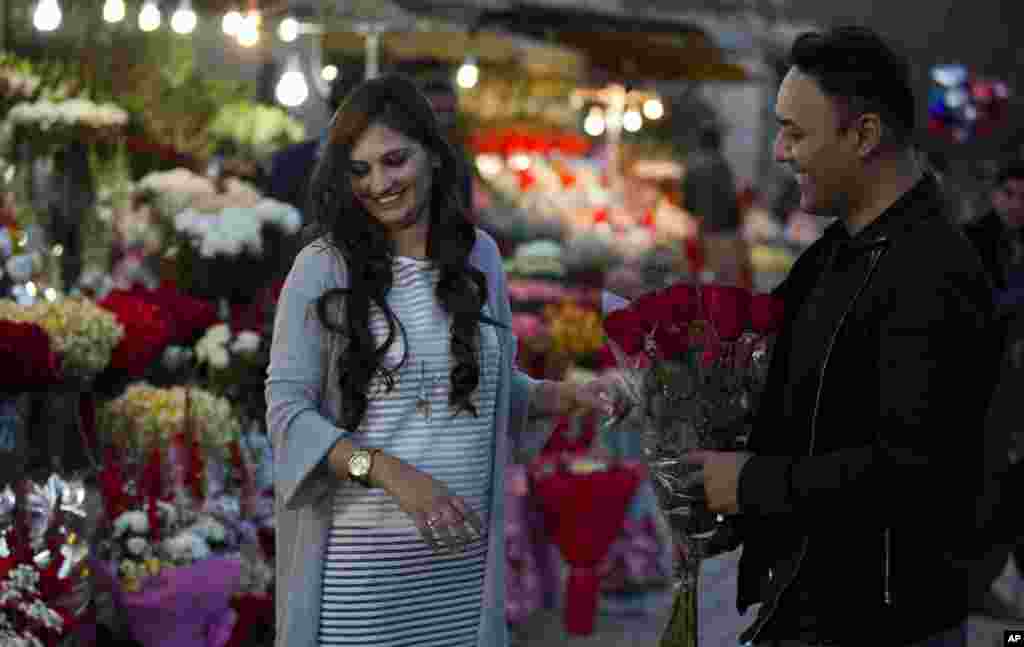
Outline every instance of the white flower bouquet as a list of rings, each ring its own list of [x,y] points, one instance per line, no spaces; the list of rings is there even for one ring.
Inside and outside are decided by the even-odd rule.
[[[15,138],[30,142],[35,152],[39,154],[58,149],[74,140],[100,140],[121,130],[129,121],[128,113],[113,103],[97,104],[83,96],[59,101],[44,98],[33,102],[25,101],[16,104],[7,112],[6,121],[15,132]]]
[[[181,287],[195,296],[214,299],[225,298],[233,302],[251,303],[260,290],[285,272],[292,259],[295,237],[301,226],[301,216],[294,207],[271,199],[263,199],[250,208],[230,207],[217,212],[202,212],[194,208],[183,211],[174,218],[175,234],[179,240],[174,257],[175,278]]]

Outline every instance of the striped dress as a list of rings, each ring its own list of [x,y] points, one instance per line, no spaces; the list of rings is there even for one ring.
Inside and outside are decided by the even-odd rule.
[[[320,646],[403,647],[407,646],[476,647],[487,553],[487,536],[458,554],[437,554],[426,545],[410,519],[385,491],[344,482],[336,489],[333,520],[325,553],[319,637]],[[397,256],[394,262],[394,285],[387,299],[404,329],[409,349],[392,391],[388,393],[377,376],[370,384],[367,417],[352,438],[358,445],[377,447],[442,481],[480,515],[487,533],[493,456],[493,422],[501,352],[494,328],[481,324],[480,385],[472,397],[479,416],[463,410],[456,419],[448,402],[452,361],[450,350],[450,319],[433,296],[441,273],[426,261]],[[370,323],[378,345],[387,337],[387,326],[381,311],[372,306]],[[388,367],[399,366],[405,345],[399,332],[384,361]],[[416,402],[425,397],[430,401],[429,419]]]

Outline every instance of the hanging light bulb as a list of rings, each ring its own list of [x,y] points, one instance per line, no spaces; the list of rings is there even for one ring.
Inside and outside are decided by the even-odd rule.
[[[236,10],[232,9],[225,14],[222,20],[222,29],[225,34],[232,37],[237,36],[244,20],[242,14]]]
[[[43,32],[54,31],[60,26],[62,19],[62,12],[57,0],[39,0],[33,16],[33,23],[36,29]]]
[[[139,29],[145,32],[150,32],[159,28],[162,18],[160,11],[156,3],[152,0],[147,0],[144,4],[139,13],[138,20]]]
[[[195,13],[192,9],[190,0],[182,0],[178,8],[172,16],[171,21],[172,30],[179,34],[185,35],[193,32],[197,24],[197,17]]]
[[[664,114],[664,106],[660,99],[656,98],[652,98],[645,101],[643,105],[643,116],[650,120],[656,120],[661,118]]]
[[[244,47],[252,47],[259,43],[260,35],[260,27],[262,20],[260,13],[255,10],[247,12],[240,25],[237,34],[239,44]]]
[[[339,70],[337,66],[333,65],[328,65],[322,68],[321,75],[322,79],[327,82],[333,82],[338,78],[339,74]]]
[[[116,23],[120,22],[125,18],[126,10],[124,0],[106,0],[103,7],[103,19],[109,23]]]
[[[623,116],[623,128],[628,132],[634,133],[639,131],[642,127],[643,119],[639,111],[634,108],[630,108]]]
[[[281,21],[278,28],[278,34],[280,39],[284,42],[293,42],[299,37],[300,26],[297,20],[290,16]]]
[[[301,70],[297,56],[293,55],[290,60],[276,87],[276,98],[283,105],[289,108],[294,108],[304,103],[308,97],[309,91],[305,77]]]
[[[479,69],[474,57],[467,57],[464,62],[457,71],[456,82],[461,88],[468,89],[475,87],[479,80]]]
[[[584,121],[584,129],[587,134],[593,137],[601,136],[605,132],[606,124],[603,112],[601,109],[595,106],[590,109],[587,116]]]

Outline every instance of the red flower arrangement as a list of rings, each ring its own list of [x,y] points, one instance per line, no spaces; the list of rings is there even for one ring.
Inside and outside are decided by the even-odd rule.
[[[47,388],[60,380],[60,362],[51,345],[51,340],[43,328],[36,324],[0,320],[0,365],[6,368],[0,375],[0,390],[11,392],[29,391]]]
[[[160,307],[171,326],[171,343],[176,344],[188,343],[198,332],[205,330],[217,322],[218,316],[216,305],[211,302],[189,296],[179,291],[173,282],[164,282],[155,291],[138,286],[134,287],[129,293],[153,305]]]
[[[501,155],[507,157],[516,153],[533,153],[547,155],[555,152],[568,157],[582,157],[590,151],[591,145],[587,139],[576,133],[566,132],[557,132],[520,128],[509,128],[488,131],[477,134],[469,138],[468,144],[476,153]]]
[[[110,367],[114,369],[123,371],[132,377],[141,377],[148,366],[158,359],[163,351],[172,341],[174,334],[174,323],[164,308],[128,291],[114,290],[97,304],[113,313],[125,328],[125,335],[113,352]]]

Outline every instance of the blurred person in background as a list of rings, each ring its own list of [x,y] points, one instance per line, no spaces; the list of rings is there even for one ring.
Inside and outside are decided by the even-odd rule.
[[[749,251],[741,235],[742,216],[733,172],[721,149],[721,131],[716,124],[706,123],[701,126],[697,149],[686,158],[686,168],[682,186],[685,210],[698,219],[707,259],[707,269],[715,273],[716,282],[737,284],[747,287],[752,285]]]
[[[330,127],[329,125],[319,136],[288,146],[275,153],[271,159],[269,178],[267,182],[267,197],[292,205],[304,215],[308,210],[308,191],[309,181]],[[331,84],[329,97],[327,101],[332,119],[347,94],[357,84],[353,75],[342,74]],[[308,218],[304,217],[304,221],[308,222]]]
[[[1024,160],[1017,160],[1005,166],[998,174],[991,196],[992,209],[980,219],[965,226],[965,232],[978,251],[996,291],[997,301],[1002,304],[1024,303],[1024,237],[1022,233],[1024,226]]]
[[[965,226],[965,233],[977,249],[991,280],[1003,330],[1007,352],[1000,381],[990,409],[988,423],[1010,437],[1009,449],[1013,463],[1007,474],[1000,509],[996,512],[999,535],[992,543],[1011,542],[1015,547],[1013,552],[1017,575],[1008,567],[986,595],[981,608],[988,612],[1001,617],[1024,617],[1024,608],[1015,590],[1021,587],[1020,570],[1024,565],[1024,528],[1019,513],[1024,484],[1024,435],[1020,431],[1021,409],[1019,395],[1024,387],[1024,161],[1016,160],[1004,166],[998,173],[991,194],[991,210],[981,219]]]

